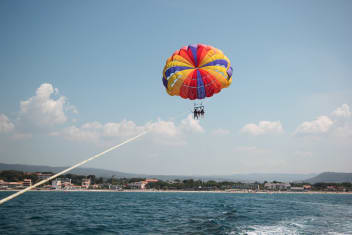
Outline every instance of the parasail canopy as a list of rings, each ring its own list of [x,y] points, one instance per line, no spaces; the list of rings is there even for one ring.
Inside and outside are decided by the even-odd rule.
[[[210,97],[219,92],[230,85],[232,81],[232,69],[230,61],[223,53],[222,51],[214,47],[202,44],[191,44],[193,45],[186,46],[176,51],[167,60],[163,72],[163,76],[162,80],[168,94],[172,96],[179,96],[185,99],[203,99],[206,97]]]

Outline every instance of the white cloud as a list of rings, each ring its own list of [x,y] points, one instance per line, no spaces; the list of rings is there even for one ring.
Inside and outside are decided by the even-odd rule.
[[[340,137],[344,138],[348,137],[352,137],[352,120],[350,119],[344,120],[339,119],[335,120],[331,133],[336,137]]]
[[[204,130],[200,125],[198,121],[195,122],[188,117],[178,125],[171,121],[167,121],[159,120],[155,122],[149,122],[144,125],[139,126],[132,121],[124,120],[120,122],[109,122],[105,124],[101,124],[100,122],[91,122],[85,123],[79,127],[75,126],[67,127],[60,131],[51,133],[52,136],[62,136],[68,140],[94,142],[100,142],[115,138],[125,138],[134,136],[144,131],[150,131],[154,138],[154,139],[161,143],[170,143],[173,145],[178,145],[185,142],[182,140],[183,132],[187,131],[198,132],[203,132]]]
[[[230,131],[225,129],[219,128],[220,129],[216,129],[212,131],[212,134],[218,136],[222,136],[231,134],[230,133]]]
[[[300,125],[298,127],[295,132],[295,134],[317,134],[324,133],[328,132],[334,123],[329,117],[325,116],[321,116],[316,119],[312,121],[308,122],[309,121],[304,122]]]
[[[94,142],[98,142],[98,141],[100,137],[100,133],[98,131],[90,130],[92,129],[79,128],[75,126],[71,126],[66,128],[58,132],[53,132],[49,134],[52,136],[62,136],[66,139],[74,141]]]
[[[8,118],[6,115],[2,114],[0,114],[0,133],[3,132],[9,132],[13,130],[15,126]]]
[[[137,126],[133,121],[130,121],[124,120],[119,123],[115,122],[110,122],[103,125],[103,134],[104,136],[113,137],[126,137],[136,135],[145,129],[141,126],[142,127]]]
[[[92,130],[97,129],[95,130],[100,129],[104,126],[103,125],[96,121],[94,122],[89,122],[82,125],[82,128],[85,129]]]
[[[32,97],[27,100],[20,102],[20,120],[25,120],[35,124],[38,126],[51,126],[55,124],[60,124],[65,123],[68,119],[65,112],[70,111],[77,113],[76,108],[68,103],[66,97],[61,96],[56,99],[51,97],[54,95],[58,95],[59,93],[58,89],[53,87],[50,83],[43,83],[36,91],[36,95]]]
[[[347,118],[351,117],[351,112],[349,106],[350,105],[344,104],[342,106],[337,108],[333,113],[334,116],[338,117]]]
[[[194,120],[191,114],[186,117],[188,118],[183,119],[181,122],[181,128],[182,128],[188,131],[188,130],[193,132],[197,132],[201,133],[205,131],[204,130],[202,126],[200,124],[199,120]]]
[[[164,121],[159,119],[157,122],[153,123],[148,123],[146,126],[147,129],[158,135],[161,135],[171,137],[175,137],[180,135],[181,134],[181,130],[177,127],[175,123],[171,121]]]
[[[115,141],[116,138],[126,138],[134,136],[146,130],[152,134],[152,138],[161,142],[171,142],[173,144],[185,143],[185,141],[181,141],[185,136],[185,132],[201,133],[205,131],[198,120],[193,120],[192,115],[189,115],[177,124],[173,121],[166,121],[159,119],[154,122],[148,122],[143,125],[137,125],[133,120],[123,120],[119,122],[113,122],[101,123],[97,121],[87,122],[81,125],[73,125],[60,129],[54,124],[62,124],[67,123],[68,117],[66,112],[70,111],[77,114],[76,108],[68,103],[67,98],[59,95],[59,90],[48,83],[43,83],[36,91],[35,96],[20,102],[20,110],[18,120],[17,137],[14,139],[20,139],[22,135],[24,138],[30,134],[20,134],[22,133],[31,133],[35,130],[46,131],[51,130],[48,135],[55,136],[60,136],[73,141],[82,141],[100,143],[106,143],[110,141]],[[72,123],[78,123],[77,119],[72,119]]]
[[[64,129],[58,132],[51,133],[52,136],[62,136],[67,139],[75,141],[96,142],[103,141],[104,138],[125,137],[136,135],[141,132],[144,128],[139,127],[133,122],[124,120],[119,123],[110,122],[105,124],[102,124],[98,122],[91,122],[85,123],[79,127],[75,126],[71,126]]]
[[[334,124],[332,132],[336,137],[340,137],[344,138],[352,136],[352,119],[350,118],[352,115],[349,106],[350,105],[344,104],[342,106],[337,108],[332,114],[335,118]]]
[[[258,125],[253,123],[247,124],[241,129],[241,132],[244,133],[256,136],[258,135],[269,134],[279,134],[283,132],[283,128],[280,121],[272,121],[274,122],[268,121],[260,121]]]
[[[294,134],[299,135],[312,135],[323,134],[327,134],[331,137],[341,137],[343,138],[352,136],[352,121],[350,118],[352,115],[348,104],[343,104],[334,110],[330,116],[321,116],[316,119],[312,121],[308,121],[304,122],[297,127]]]

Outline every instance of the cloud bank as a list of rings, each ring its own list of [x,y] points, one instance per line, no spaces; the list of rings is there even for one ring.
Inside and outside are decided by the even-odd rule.
[[[255,136],[267,134],[279,134],[283,132],[283,128],[280,121],[272,121],[274,122],[268,121],[261,121],[257,124],[251,123],[247,124],[241,129],[241,133],[245,133],[246,134]]]
[[[298,126],[295,132],[295,134],[314,134],[325,133],[329,131],[334,122],[328,117],[326,116],[321,116],[316,119],[312,121],[308,121],[304,122]]]
[[[347,104],[343,104],[342,106],[337,108],[333,113],[334,116],[336,117],[347,118],[351,117],[351,112],[349,106]]]
[[[134,122],[130,120],[123,120],[120,122],[109,122],[104,124],[96,121],[85,123],[79,127],[75,126],[70,126],[56,132],[51,133],[52,136],[61,136],[69,140],[77,141],[100,142],[111,139],[118,138],[126,138],[134,136],[144,131],[149,131],[152,135],[158,139],[163,139],[165,143],[165,138],[174,141],[183,137],[184,133],[188,132],[199,133],[203,133],[204,130],[197,120],[193,120],[191,115],[181,121],[179,125],[178,125],[172,121],[166,121],[159,119],[155,122],[148,122],[144,125],[138,125]]]
[[[352,124],[350,108],[348,104],[344,104],[335,110],[334,110],[330,116],[324,115],[319,117],[314,120],[310,121],[306,121],[299,125],[293,135],[319,135],[323,134],[330,135],[337,137],[343,137],[352,136]]]

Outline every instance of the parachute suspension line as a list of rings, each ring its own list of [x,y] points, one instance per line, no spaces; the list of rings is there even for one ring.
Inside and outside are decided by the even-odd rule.
[[[80,166],[85,164],[90,161],[100,157],[101,156],[126,144],[137,139],[137,138],[141,137],[149,132],[151,130],[146,130],[148,131],[144,131],[137,135],[127,140],[108,149],[85,160],[76,164],[75,165],[60,172],[54,175],[35,184],[9,196],[0,200],[0,205],[32,189],[49,181],[54,179],[59,176],[67,172]]]

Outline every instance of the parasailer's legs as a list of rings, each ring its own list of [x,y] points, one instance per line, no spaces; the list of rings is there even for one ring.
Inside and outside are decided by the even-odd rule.
[[[204,118],[205,112],[204,107],[205,106],[201,105],[194,104],[193,117],[196,121],[196,119],[198,120],[200,118]]]
[[[194,108],[193,114],[193,118],[196,119],[198,119],[198,114],[196,108]]]
[[[204,118],[205,110],[204,112],[204,107],[202,105],[200,113],[202,118]]]

